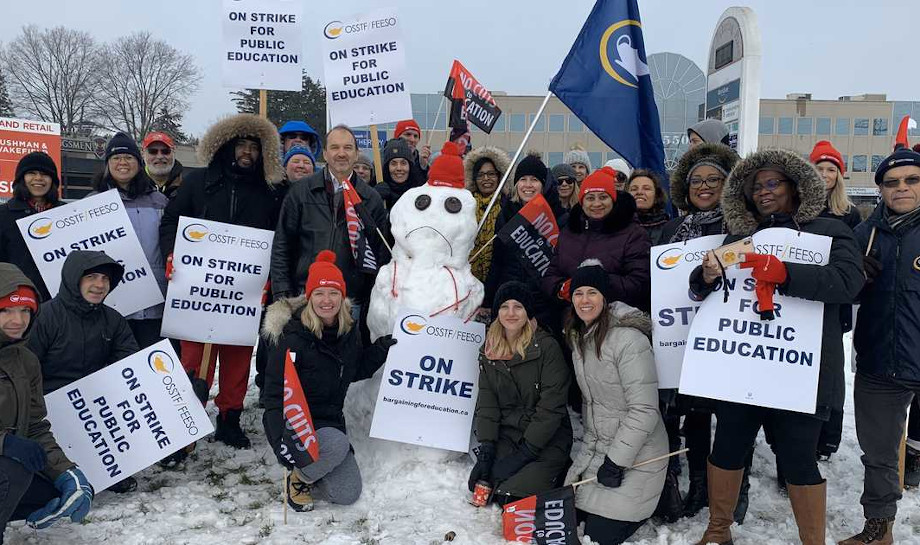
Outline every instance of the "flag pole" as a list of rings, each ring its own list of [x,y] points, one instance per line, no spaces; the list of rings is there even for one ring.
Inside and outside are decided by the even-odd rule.
[[[470,264],[471,263],[490,245],[495,239],[497,235],[493,235],[469,260]]]
[[[441,113],[442,108],[446,98],[442,94],[441,98],[434,122],[431,129],[429,129],[428,134],[426,145],[430,146],[432,135],[437,126],[438,121]],[[448,138],[449,140],[449,133]]]
[[[552,96],[551,90],[546,95],[541,105],[535,115],[528,129],[511,162],[509,167],[503,175],[502,179],[495,191],[480,221],[477,229],[477,233],[481,230],[488,216],[491,209],[500,195],[504,185],[511,174],[512,168],[517,162],[529,138],[549,101]]]

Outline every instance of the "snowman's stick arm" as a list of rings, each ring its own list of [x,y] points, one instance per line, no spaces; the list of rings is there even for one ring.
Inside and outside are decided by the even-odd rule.
[[[469,259],[470,264],[471,263],[493,242],[497,236],[498,235],[494,235]]]
[[[543,112],[549,101],[552,96],[552,92],[548,92],[535,115],[516,152],[509,167],[504,174],[487,207],[480,221],[477,229],[477,233],[481,230],[491,210],[500,194],[503,187],[510,175],[513,167],[517,162],[537,123],[541,118]]]
[[[375,227],[375,229],[378,235],[379,235],[382,242],[386,247],[390,253],[391,257],[393,255],[392,248],[391,248],[383,234],[379,228],[380,227]]]

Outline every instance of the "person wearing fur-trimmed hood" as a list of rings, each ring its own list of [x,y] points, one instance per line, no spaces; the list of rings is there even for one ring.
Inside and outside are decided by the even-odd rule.
[[[338,504],[353,504],[361,494],[361,476],[346,434],[346,425],[343,409],[346,395],[351,383],[369,378],[384,364],[389,349],[395,342],[390,335],[378,338],[376,342],[365,347],[351,314],[352,301],[347,298],[347,287],[341,271],[335,264],[336,256],[332,251],[322,250],[310,267],[304,295],[278,300],[269,307],[261,333],[269,347],[268,363],[266,367],[263,424],[267,438],[280,463],[291,469],[293,464],[283,456],[281,438],[285,424],[283,413],[285,379],[284,372],[286,352],[290,352],[311,413],[319,447],[319,459],[303,467],[294,467],[287,480],[289,506],[298,511],[312,510],[314,497]]]
[[[167,206],[160,224],[160,246],[167,263],[167,278],[171,278],[173,253],[179,216],[185,216],[274,231],[277,225],[279,211],[285,188],[283,184],[284,174],[277,151],[281,146],[278,132],[270,121],[251,114],[239,114],[223,119],[208,129],[198,148],[198,159],[207,166],[196,170],[186,176],[175,197]],[[251,444],[239,424],[250,371],[251,346],[212,345],[206,381],[209,387],[214,378],[215,363],[219,357],[221,368],[219,376],[220,391],[214,402],[219,410],[215,438],[235,448],[248,448]],[[204,348],[204,343],[181,341],[181,361],[186,370],[198,374]]]
[[[767,424],[772,427],[778,464],[784,475],[800,538],[805,545],[825,544],[826,482],[820,474],[815,455],[822,423],[827,420],[832,409],[842,409],[845,393],[842,334],[838,308],[855,300],[864,282],[861,256],[852,231],[840,221],[818,217],[825,206],[825,186],[812,165],[790,150],[768,149],[756,152],[739,162],[732,171],[724,189],[721,202],[729,235],[725,243],[741,239],[763,229],[778,227],[830,237],[832,241],[828,264],[823,266],[784,262],[772,255],[745,253],[745,262],[753,262],[752,275],[755,280],[775,284],[781,294],[824,303],[824,313],[816,411],[810,414],[725,402],[718,404],[716,435],[708,466],[710,521],[701,543],[731,543],[732,515],[741,485],[744,463],[761,426]],[[700,301],[718,290],[722,269],[710,254],[690,276],[690,292]]]
[[[471,150],[464,159],[465,187],[472,193],[477,202],[476,217],[477,221],[482,221],[482,217],[502,178],[511,166],[511,162],[507,153],[499,148],[491,146],[484,146]],[[471,263],[472,273],[482,282],[486,282],[491,264],[493,249],[491,241],[496,232],[495,227],[501,210],[500,199],[491,209],[487,218],[478,232],[472,253],[478,257]],[[506,183],[499,198],[510,196],[511,184]]]

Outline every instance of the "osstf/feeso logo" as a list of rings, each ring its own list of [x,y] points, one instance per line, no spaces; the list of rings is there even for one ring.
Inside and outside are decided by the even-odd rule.
[[[184,239],[190,242],[199,242],[205,238],[209,232],[207,227],[202,224],[189,224],[183,229],[182,234]]]
[[[159,374],[168,375],[172,373],[175,368],[175,363],[172,357],[167,353],[161,350],[153,350],[148,356],[148,365],[153,371]]]
[[[38,240],[44,239],[50,235],[52,231],[52,227],[53,223],[51,219],[46,217],[39,217],[31,222],[28,228],[28,233],[31,238]]]

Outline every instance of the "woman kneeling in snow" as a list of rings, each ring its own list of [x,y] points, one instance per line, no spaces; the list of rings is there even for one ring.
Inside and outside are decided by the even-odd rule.
[[[343,407],[350,383],[370,378],[385,361],[389,347],[396,343],[390,335],[382,337],[369,347],[363,347],[359,331],[351,317],[352,302],[346,298],[346,286],[341,272],[335,265],[335,253],[324,249],[310,266],[304,296],[280,300],[269,307],[262,333],[270,344],[265,383],[265,409],[263,420],[266,436],[281,464],[292,469],[287,480],[288,503],[296,511],[312,511],[314,497],[338,504],[352,504],[359,498],[362,487],[360,472],[347,437]],[[289,349],[311,413],[319,447],[319,459],[302,467],[295,467],[282,454],[282,435],[285,425],[283,414],[285,354]]]
[[[565,332],[572,349],[575,374],[583,399],[584,434],[566,479],[567,484],[596,476],[598,481],[581,484],[575,493],[579,519],[585,520],[585,535],[601,545],[620,544],[627,540],[655,510],[666,478],[667,459],[630,469],[634,464],[665,455],[668,451],[667,435],[659,412],[657,373],[649,339],[652,326],[647,315],[621,302],[608,303],[612,297],[608,274],[597,260],[586,260],[574,273],[571,286],[574,315],[568,316]]]

